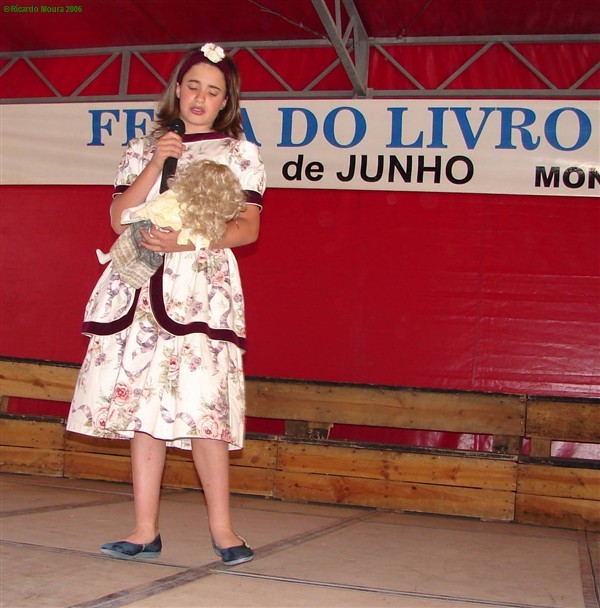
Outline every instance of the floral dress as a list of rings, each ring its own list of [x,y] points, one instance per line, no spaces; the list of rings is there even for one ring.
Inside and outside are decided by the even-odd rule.
[[[122,281],[110,262],[96,285],[85,309],[83,332],[91,338],[79,375],[67,423],[67,430],[104,438],[131,438],[134,432],[143,432],[166,441],[169,446],[191,449],[191,438],[212,438],[228,442],[231,450],[242,448],[244,439],[245,399],[242,357],[245,347],[244,301],[237,262],[230,249],[209,249],[197,247],[196,251],[166,254],[163,265],[142,289],[136,290]],[[177,166],[204,159],[210,159],[228,165],[238,178],[247,195],[247,203],[261,206],[265,185],[264,167],[256,146],[244,140],[237,140],[218,133],[184,135],[185,152]],[[156,141],[151,136],[130,141],[119,166],[115,184],[115,193],[122,192],[135,180],[152,156]],[[151,201],[158,193],[158,180],[146,198]]]

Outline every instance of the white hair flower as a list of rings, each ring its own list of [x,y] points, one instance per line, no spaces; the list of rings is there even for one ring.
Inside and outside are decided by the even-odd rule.
[[[212,43],[208,43],[201,47],[201,50],[205,57],[214,63],[217,63],[224,59],[225,55],[223,48]]]

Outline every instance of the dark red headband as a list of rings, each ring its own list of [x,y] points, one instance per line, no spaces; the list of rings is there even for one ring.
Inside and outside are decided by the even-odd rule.
[[[229,74],[229,64],[223,59],[217,62],[213,62],[205,55],[203,51],[198,50],[188,57],[179,70],[177,76],[177,81],[180,85],[183,78],[190,68],[199,63],[205,63],[216,67],[221,70],[225,77],[227,82],[227,78]]]

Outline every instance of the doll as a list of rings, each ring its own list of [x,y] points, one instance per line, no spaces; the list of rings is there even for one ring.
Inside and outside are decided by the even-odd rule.
[[[245,207],[245,194],[238,180],[228,166],[209,160],[202,160],[186,165],[169,182],[170,188],[151,201],[125,210],[121,218],[121,224],[130,224],[117,240],[110,251],[110,257],[122,280],[137,289],[143,285],[163,262],[162,254],[150,251],[140,245],[141,237],[140,230],[148,230],[151,226],[168,227],[180,232],[177,240],[178,244],[194,243],[196,250],[218,243],[225,233],[227,222],[234,220]]]

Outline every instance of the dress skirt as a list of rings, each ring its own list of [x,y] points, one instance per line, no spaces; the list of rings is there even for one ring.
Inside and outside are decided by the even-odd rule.
[[[122,283],[110,263],[99,281],[88,303],[84,331],[90,335],[90,342],[80,372],[67,424],[67,430],[103,438],[132,438],[134,432],[142,432],[166,441],[167,445],[191,450],[191,438],[207,438],[226,441],[231,449],[243,448],[245,424],[245,397],[242,359],[245,346],[245,332],[241,286],[235,259],[229,250],[220,250],[208,255],[195,252],[170,255],[154,277],[137,292]]]

